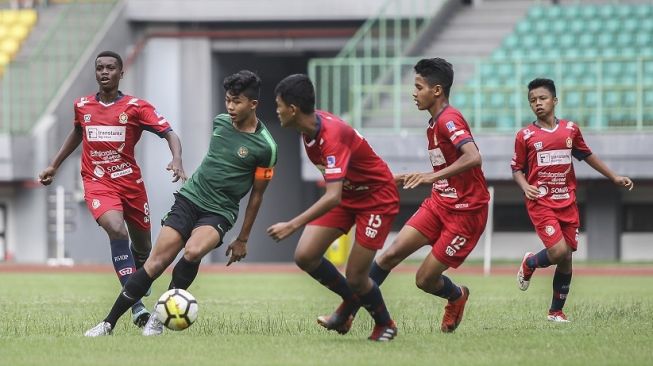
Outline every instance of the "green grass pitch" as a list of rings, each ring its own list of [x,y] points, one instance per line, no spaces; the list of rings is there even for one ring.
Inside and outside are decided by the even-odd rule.
[[[47,274],[0,273],[0,365],[239,365],[602,365],[653,365],[653,281],[651,277],[575,276],[565,311],[573,323],[555,324],[545,321],[551,295],[551,275],[543,273],[536,274],[529,290],[524,293],[518,290],[514,276],[457,276],[454,270],[450,275],[456,283],[469,285],[471,294],[463,322],[455,334],[441,334],[438,329],[445,302],[416,289],[413,273],[393,273],[382,287],[389,308],[399,327],[399,337],[386,345],[367,341],[372,325],[369,315],[360,312],[351,332],[344,337],[321,328],[314,322],[317,315],[329,313],[339,304],[337,298],[304,274],[201,274],[189,290],[199,300],[199,320],[187,330],[179,332],[167,331],[162,337],[144,338],[126,315],[122,318],[111,337],[88,339],[82,333],[103,318],[118,292],[117,281],[112,274],[65,273]],[[166,287],[170,277],[166,274],[156,282],[152,297],[146,298],[146,306],[151,307]]]

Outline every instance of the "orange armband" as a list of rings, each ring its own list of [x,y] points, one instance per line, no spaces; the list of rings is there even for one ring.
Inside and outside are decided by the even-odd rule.
[[[255,171],[255,179],[258,180],[271,180],[274,174],[274,168],[257,167]]]

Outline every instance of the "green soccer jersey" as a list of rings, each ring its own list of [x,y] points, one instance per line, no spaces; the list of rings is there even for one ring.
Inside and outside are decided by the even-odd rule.
[[[235,129],[228,114],[220,114],[213,120],[213,131],[209,149],[200,166],[178,192],[204,210],[223,216],[233,225],[236,220],[239,209],[239,202],[251,189],[257,167],[270,168],[276,164],[277,158],[277,147],[276,143],[263,123],[259,119],[256,131],[252,133],[246,133]]]

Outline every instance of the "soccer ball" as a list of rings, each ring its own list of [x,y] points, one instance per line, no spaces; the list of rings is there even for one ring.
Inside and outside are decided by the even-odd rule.
[[[155,308],[155,312],[158,319],[169,329],[177,331],[188,328],[197,318],[198,314],[198,304],[193,295],[182,289],[171,289],[164,293],[157,302]]]

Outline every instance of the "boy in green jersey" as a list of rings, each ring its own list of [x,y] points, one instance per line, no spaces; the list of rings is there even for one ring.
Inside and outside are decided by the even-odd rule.
[[[220,245],[225,234],[236,221],[239,201],[252,189],[239,236],[227,247],[226,254],[231,256],[227,265],[239,261],[246,256],[248,238],[262,201],[263,194],[273,175],[273,169],[277,159],[277,145],[264,125],[256,116],[261,80],[254,72],[243,70],[224,79],[224,87],[226,92],[225,103],[228,114],[220,114],[214,120],[210,147],[200,166],[175,195],[175,201],[171,209],[162,220],[162,227],[151,254],[143,267],[134,274],[124,286],[107,317],[96,326],[87,331],[85,335],[90,337],[110,335],[119,317],[144,295],[153,282],[172,263],[179,252],[184,248],[184,254],[174,267],[169,288],[187,289],[196,277],[201,259],[208,253]],[[163,325],[152,315],[144,328],[143,335],[157,335],[163,333]]]

